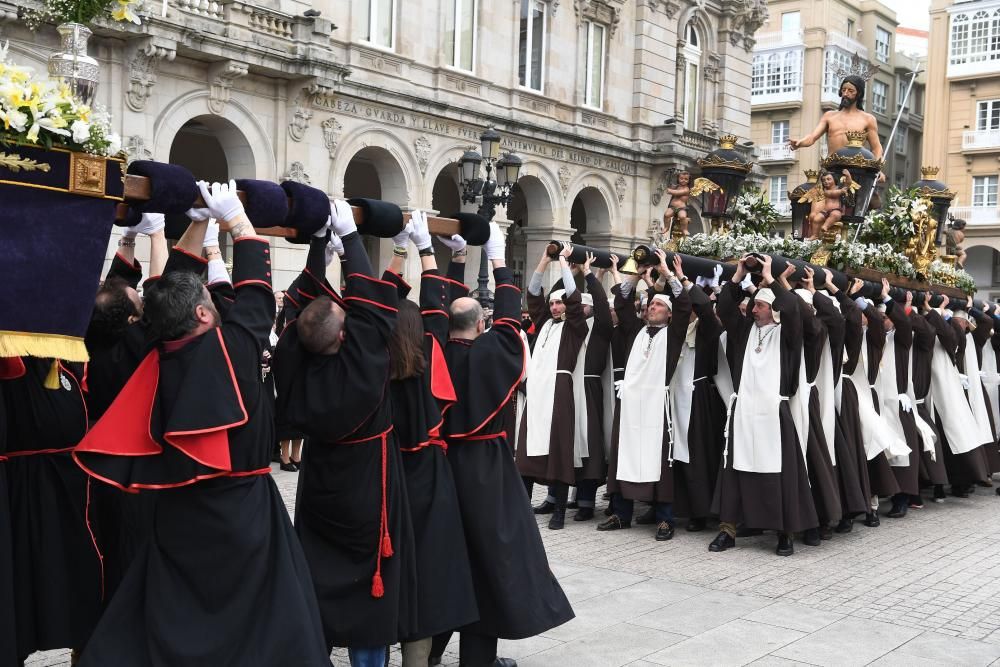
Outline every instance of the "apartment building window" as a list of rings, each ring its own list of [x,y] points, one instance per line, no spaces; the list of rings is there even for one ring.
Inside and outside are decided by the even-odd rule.
[[[478,1],[474,0],[450,0],[452,4],[451,10],[448,15],[445,33],[446,52],[450,57],[449,64],[454,67],[470,71],[474,70]]]
[[[790,135],[790,124],[788,120],[782,120],[778,121],[772,121],[771,126],[771,144],[785,144],[789,141]]]
[[[606,29],[603,25],[590,21],[585,21],[586,39],[585,68],[586,75],[585,92],[585,104],[596,109],[603,108],[603,88],[606,42]]]
[[[848,18],[846,21],[846,34],[848,38],[854,39],[856,38],[855,31],[855,20]]]
[[[699,103],[700,89],[700,69],[702,55],[700,34],[693,24],[689,24],[685,33],[687,38],[683,50],[683,55],[685,59],[684,118],[684,128],[695,131],[698,129],[700,107]]]
[[[887,110],[887,106],[888,84],[882,81],[874,80],[872,87],[872,108],[875,113],[885,114]]]
[[[901,109],[906,92],[908,82],[903,78],[897,78],[897,89],[896,108],[898,112]]]
[[[949,64],[953,65],[1000,60],[1000,9],[994,10],[978,10],[974,14],[960,13],[952,15],[951,20],[949,52]]]
[[[998,182],[1000,182],[1000,176],[994,175],[989,176],[977,176],[973,177],[972,207],[997,207]]]
[[[755,96],[802,92],[802,62],[803,52],[797,49],[766,54],[758,54],[754,56],[752,67],[751,95]]]
[[[769,199],[772,205],[780,211],[788,208],[789,203],[788,194],[788,175],[776,175],[769,178]]]
[[[880,27],[876,27],[875,47],[877,60],[888,64],[889,60],[891,36],[888,31]]]
[[[893,148],[896,154],[905,155],[907,150],[908,138],[908,128],[905,126],[900,126],[893,140],[894,144]]]
[[[977,121],[976,130],[995,130],[1000,129],[1000,100],[987,100],[977,102]]]
[[[797,11],[793,12],[788,12],[781,14],[781,18],[782,34],[797,34],[800,30],[801,27],[800,12]]]
[[[368,0],[368,21],[366,41],[374,45],[389,49],[393,49],[395,45],[396,22],[395,17],[396,11],[395,0]]]
[[[519,65],[518,69],[520,85],[537,91],[543,91],[547,33],[547,6],[542,0],[522,0],[519,35]]]
[[[824,55],[824,70],[823,91],[824,95],[839,99],[839,88],[843,78],[837,75],[838,70],[846,71],[850,71],[852,66],[852,55],[845,52],[837,48],[826,48]]]

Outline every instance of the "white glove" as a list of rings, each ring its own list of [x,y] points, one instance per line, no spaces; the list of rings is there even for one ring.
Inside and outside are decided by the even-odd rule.
[[[867,300],[863,297],[858,296],[854,300],[859,308],[863,311],[867,309],[868,305]]]
[[[206,248],[214,246],[218,246],[218,237],[220,229],[219,224],[214,220],[210,218],[207,225],[202,246]]]
[[[331,223],[331,217],[333,216],[328,216],[326,223],[322,226],[315,232],[314,232],[313,236],[320,238],[324,237],[330,227]]]
[[[165,215],[161,213],[143,213],[139,224],[127,228],[123,234],[127,238],[135,238],[138,234],[151,235],[165,228]]]
[[[710,287],[718,287],[719,285],[721,276],[723,272],[723,268],[721,264],[716,264],[713,270],[713,278],[709,281],[706,280],[706,284]]]
[[[394,236],[392,238],[394,246],[401,248],[407,248],[408,244],[413,228],[412,220],[405,225],[401,232]]]
[[[739,286],[745,291],[752,289],[753,285],[751,276],[748,272],[744,277]]]
[[[899,394],[897,398],[900,406],[905,412],[912,412],[913,406],[909,396],[906,394]]]
[[[202,180],[198,184],[207,208],[213,217],[227,222],[240,215],[245,213],[242,202],[238,198],[235,180],[231,179],[228,184],[213,182],[210,187]]]
[[[969,390],[971,386],[968,375],[963,374],[959,374],[959,377],[964,390]]]
[[[331,220],[330,224],[334,233],[341,238],[357,231],[357,227],[354,221],[353,212],[350,205],[347,201],[337,199],[331,205]]]
[[[428,228],[426,213],[419,210],[415,210],[410,213],[410,223],[412,227],[410,234],[410,239],[414,244],[418,250],[424,250],[430,247],[432,243],[430,234]]]
[[[506,246],[503,232],[497,223],[491,221],[490,226],[490,236],[484,247],[488,260],[501,260],[505,258],[505,254]]]
[[[707,278],[704,278],[698,275],[695,280],[695,285],[700,287],[707,286],[711,286],[711,280]]]
[[[622,398],[622,390],[623,380],[615,380],[613,384],[614,384],[614,388],[616,396],[620,399]]]
[[[342,254],[343,250],[342,242],[340,246],[341,248],[340,252],[337,251],[337,246],[330,240],[326,245],[324,249],[325,255],[325,263],[328,267],[332,262],[334,257]]]
[[[438,236],[437,238],[454,253],[460,252],[466,249],[467,243],[465,239],[459,234],[455,234],[450,237]]]
[[[341,239],[335,234],[331,234],[331,238],[327,245],[327,249],[328,251],[332,250],[334,252],[339,256],[343,256],[345,251],[343,243]],[[329,264],[329,259],[327,263]]]
[[[196,222],[203,222],[212,218],[211,211],[207,208],[200,207],[202,208],[192,208],[187,211],[186,214],[189,219]]]

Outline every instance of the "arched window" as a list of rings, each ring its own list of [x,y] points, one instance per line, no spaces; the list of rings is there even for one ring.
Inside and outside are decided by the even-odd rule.
[[[752,95],[760,95],[765,93],[764,86],[765,61],[763,56],[759,54],[755,54],[752,63],[752,83],[751,87]]]
[[[683,51],[685,62],[684,117],[684,125],[686,129],[698,131],[699,123],[701,85],[700,84],[702,51],[701,47],[702,39],[693,21],[688,23],[685,33],[686,41]]]
[[[990,24],[989,15],[986,11],[980,10],[975,13],[972,19],[969,44],[970,62],[979,62],[987,59],[987,55],[989,40],[989,32]]]
[[[962,64],[967,62],[967,55],[969,39],[969,16],[966,14],[957,14],[952,17],[950,59],[951,64]]]
[[[802,52],[797,50],[785,52],[782,70],[782,79],[781,92],[786,93],[796,92],[800,90],[801,86],[801,68]]]

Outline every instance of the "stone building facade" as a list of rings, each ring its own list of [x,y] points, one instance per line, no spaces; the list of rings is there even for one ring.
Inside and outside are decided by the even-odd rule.
[[[273,0],[256,4],[207,0],[169,0],[164,14],[151,2],[142,26],[96,26],[90,50],[103,64],[98,101],[110,110],[131,157],[175,162],[187,166],[200,178],[296,179],[325,190],[331,197],[371,196],[391,201],[405,208],[449,213],[462,208],[456,162],[465,150],[479,145],[480,132],[492,125],[503,137],[503,148],[517,153],[525,164],[511,204],[496,216],[508,228],[509,260],[519,273],[529,272],[547,240],[572,238],[623,252],[648,236],[650,224],[660,218],[667,203],[663,193],[672,176],[715,147],[718,134],[750,135],[750,79],[755,30],[768,18],[765,0],[510,0],[489,3],[484,0]],[[0,0],[0,39],[9,40],[14,58],[40,68],[58,45],[54,28],[29,33],[17,18],[17,5]],[[274,240],[275,286],[286,287],[304,262],[303,248]],[[378,264],[388,260],[388,241],[369,243]],[[470,253],[470,283],[478,266],[477,253]],[[416,275],[420,266],[412,257],[407,272]]]

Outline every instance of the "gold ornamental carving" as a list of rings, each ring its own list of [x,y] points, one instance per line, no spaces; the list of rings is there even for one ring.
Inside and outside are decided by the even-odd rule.
[[[68,189],[71,193],[81,195],[103,197],[105,193],[105,179],[106,175],[105,162],[104,158],[73,152],[70,156],[70,180]]]

